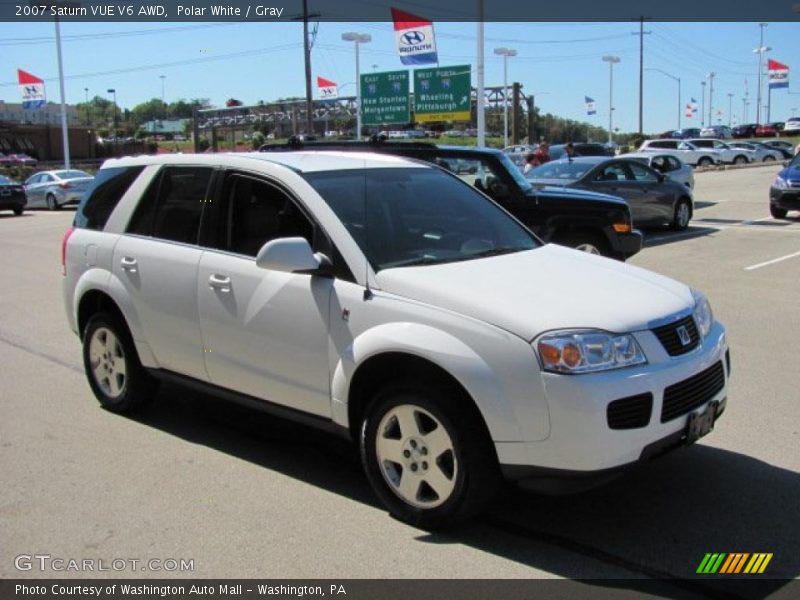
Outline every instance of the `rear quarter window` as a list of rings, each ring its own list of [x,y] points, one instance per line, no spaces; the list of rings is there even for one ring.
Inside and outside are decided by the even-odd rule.
[[[74,227],[97,230],[102,230],[111,214],[125,193],[143,170],[144,166],[136,166],[132,167],[116,167],[99,170],[91,186],[83,197],[77,210],[74,222]]]

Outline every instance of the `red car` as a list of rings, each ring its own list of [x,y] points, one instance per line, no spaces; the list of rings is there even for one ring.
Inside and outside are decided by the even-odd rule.
[[[770,123],[768,124],[759,125],[756,129],[755,134],[758,137],[777,137],[780,133],[782,129],[783,123]]]

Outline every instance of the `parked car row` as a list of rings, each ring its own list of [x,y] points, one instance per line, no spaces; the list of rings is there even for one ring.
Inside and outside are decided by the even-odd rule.
[[[93,181],[95,177],[78,169],[41,171],[28,178],[23,184],[0,175],[0,210],[6,210],[11,209],[17,215],[21,215],[25,208],[46,208],[50,210],[57,210],[66,205],[77,205]]]
[[[0,166],[35,166],[39,163],[36,159],[26,154],[14,154],[6,155],[0,152]]]

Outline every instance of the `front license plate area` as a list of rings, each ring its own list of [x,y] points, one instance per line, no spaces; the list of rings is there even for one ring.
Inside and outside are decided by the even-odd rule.
[[[716,401],[711,401],[702,413],[693,413],[689,415],[686,431],[686,443],[689,444],[693,443],[713,430],[716,417],[717,409],[719,403]]]

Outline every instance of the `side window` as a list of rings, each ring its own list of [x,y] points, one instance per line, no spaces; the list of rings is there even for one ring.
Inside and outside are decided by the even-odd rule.
[[[630,163],[627,165],[636,181],[645,182],[654,182],[658,181],[655,173],[643,166],[637,163]]]
[[[680,162],[674,157],[665,157],[667,160],[667,167],[668,171],[672,171],[679,170],[681,166]]]
[[[54,181],[54,177],[50,175],[45,173],[40,176],[39,184],[40,183],[49,183]]]
[[[499,173],[489,164],[485,161],[480,159],[460,158],[456,159],[436,159],[436,163],[451,171],[468,184],[496,199],[503,199],[508,197],[510,192],[507,185]]]
[[[288,195],[272,184],[244,175],[232,174],[227,177],[223,187],[223,199],[224,207],[218,225],[217,246],[224,250],[255,257],[261,247],[266,243],[274,239],[290,237],[303,237],[314,247],[314,226]]]
[[[122,197],[144,168],[142,165],[135,167],[121,167],[102,169],[96,175],[90,188],[84,196],[76,212],[74,223],[74,227],[98,230],[103,229],[112,212]]]
[[[618,163],[613,163],[600,170],[596,178],[597,181],[624,181],[628,179],[628,175],[622,164]]]
[[[128,226],[128,232],[181,243],[196,244],[203,207],[208,197],[210,183],[213,171],[211,167],[166,167],[154,181],[141,200]]]
[[[657,156],[652,159],[650,166],[654,169],[658,171],[665,172],[668,168],[667,163],[668,165],[667,156]]]

